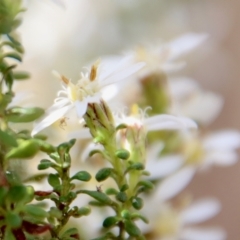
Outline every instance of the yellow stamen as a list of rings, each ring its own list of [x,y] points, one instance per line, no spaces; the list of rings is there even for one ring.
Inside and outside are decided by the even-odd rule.
[[[89,78],[91,80],[89,81],[94,81],[96,79],[97,75],[97,70],[100,63],[100,60],[98,60],[92,65]]]

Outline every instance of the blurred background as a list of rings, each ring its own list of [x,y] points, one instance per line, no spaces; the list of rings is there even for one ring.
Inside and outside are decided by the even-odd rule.
[[[187,63],[186,67],[177,74],[181,76],[186,76],[195,79],[203,88],[218,93],[224,97],[224,105],[219,117],[207,127],[212,130],[225,129],[240,129],[240,113],[239,109],[240,97],[240,30],[239,25],[240,17],[240,0],[173,0],[169,1],[157,0],[61,0],[27,0],[25,4],[27,11],[22,14],[23,23],[19,29],[19,33],[26,51],[24,62],[20,67],[32,73],[32,80],[21,83],[21,89],[29,88],[29,83],[34,94],[34,99],[39,106],[46,107],[50,106],[59,89],[59,82],[52,76],[51,71],[56,70],[72,79],[78,79],[81,70],[88,62],[96,59],[103,55],[122,53],[139,45],[159,45],[188,32],[204,33],[208,34],[208,39],[199,47],[183,58]],[[216,225],[221,226],[227,230],[229,240],[238,240],[240,235],[240,175],[240,162],[233,166],[224,168],[214,167],[209,171],[197,175],[185,191],[193,193],[194,197],[215,196],[220,199],[222,206],[222,212],[210,222]]]

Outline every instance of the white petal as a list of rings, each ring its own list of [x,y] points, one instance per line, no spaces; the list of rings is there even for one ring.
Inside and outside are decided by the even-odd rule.
[[[224,131],[219,131],[208,136],[204,139],[204,145],[205,149],[235,149],[240,147],[240,132],[239,132],[235,130],[226,130]]]
[[[42,120],[37,121],[36,124],[33,129],[31,134],[32,136],[36,134],[45,128],[49,126],[56,121],[65,115],[74,105],[72,104],[70,105],[68,105],[60,109],[58,109],[47,114],[48,115],[43,116]]]
[[[147,159],[146,168],[146,170],[150,172],[152,174],[148,177],[151,179],[154,179],[161,178],[165,177],[169,175],[175,171],[182,165],[183,161],[184,161],[182,157],[178,155],[171,155],[173,156],[169,156],[163,157],[157,160],[151,160],[153,161]]]
[[[196,170],[192,167],[186,167],[180,170],[176,173],[167,178],[160,183],[156,190],[156,193],[159,198],[159,199],[166,200],[167,200],[173,197],[183,190],[189,183],[192,179],[194,175],[195,171]]]
[[[165,129],[173,130],[180,129],[193,128],[197,128],[197,124],[192,120],[188,118],[182,117],[178,117],[170,115],[164,114],[160,114],[162,115],[159,115],[151,117],[144,119],[144,122],[148,131],[160,130]]]
[[[204,34],[188,33],[174,40],[168,44],[170,51],[171,51],[170,56],[171,56],[170,59],[172,60],[180,56],[189,52],[195,48],[203,42],[207,37],[207,36],[208,35]]]
[[[184,224],[194,224],[203,222],[213,217],[218,213],[219,213],[221,207],[219,201],[215,199],[211,198],[207,199],[199,200],[190,205],[189,207],[182,211],[181,217]]]
[[[136,72],[142,68],[145,64],[146,63],[141,62],[139,63],[133,64],[127,67],[121,71],[114,73],[107,78],[102,81],[101,83],[101,87],[104,87],[117,82],[128,77]]]
[[[225,240],[227,239],[226,232],[219,228],[185,228],[181,233],[181,235],[180,240]]]
[[[75,104],[77,112],[78,117],[81,118],[82,118],[85,113],[86,113],[88,105],[88,102],[86,101],[76,101]]]
[[[52,113],[50,112],[57,110],[55,109],[59,109],[66,105],[71,103],[68,98],[64,98],[54,103],[51,107],[46,110],[46,113]]]
[[[215,151],[211,151],[207,153],[205,160],[206,164],[209,165],[214,164],[220,166],[230,166],[235,164],[236,163],[237,163],[239,157],[238,156],[237,152],[235,152],[231,150],[217,150]]]

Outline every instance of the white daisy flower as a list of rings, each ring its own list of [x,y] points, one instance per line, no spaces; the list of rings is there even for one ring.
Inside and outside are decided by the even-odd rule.
[[[102,97],[106,101],[106,97],[103,94],[104,89],[108,86],[128,77],[143,67],[145,63],[133,63],[133,59],[130,57],[126,57],[114,65],[107,65],[98,61],[92,65],[91,69],[85,73],[81,73],[81,77],[77,84],[72,83],[70,80],[63,76],[60,76],[63,84],[63,90],[59,91],[53,105],[47,110],[45,116],[41,120],[36,123],[32,132],[32,135],[34,135],[43,129],[47,127],[53,123],[57,120],[61,118],[71,109],[75,108],[78,116],[81,120],[87,109],[88,103],[99,102]]]

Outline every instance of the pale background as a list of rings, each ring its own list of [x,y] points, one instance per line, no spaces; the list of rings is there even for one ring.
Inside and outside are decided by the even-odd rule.
[[[29,11],[23,14],[24,22],[20,29],[21,38],[26,49],[26,54],[22,68],[32,72],[32,79],[31,86],[34,91],[36,103],[40,106],[46,107],[50,105],[59,87],[59,82],[50,74],[53,68],[73,79],[77,79],[85,63],[104,54],[115,54],[140,44],[159,44],[160,40],[168,41],[184,33],[190,32],[208,33],[209,39],[195,51],[187,56],[187,68],[180,74],[194,78],[205,88],[220,94],[224,97],[225,101],[223,109],[217,120],[209,127],[214,130],[234,128],[240,130],[240,113],[239,109],[240,95],[240,0],[169,0],[165,1],[151,0],[66,0],[64,8],[48,0],[30,0],[25,2]],[[206,173],[197,175],[186,191],[191,191],[196,198],[207,196],[216,196],[222,203],[222,212],[209,223],[221,226],[227,230],[229,240],[240,240],[240,162],[232,167],[220,168],[215,167]],[[29,88],[29,82],[23,83],[23,88]]]

